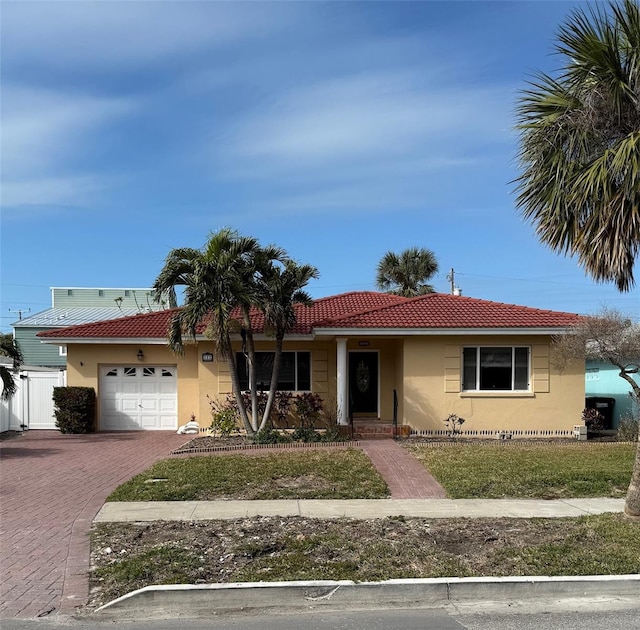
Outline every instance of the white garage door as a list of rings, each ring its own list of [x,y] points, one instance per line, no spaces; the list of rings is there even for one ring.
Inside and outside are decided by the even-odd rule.
[[[177,430],[177,366],[155,366],[127,365],[101,367],[100,378],[100,430]]]

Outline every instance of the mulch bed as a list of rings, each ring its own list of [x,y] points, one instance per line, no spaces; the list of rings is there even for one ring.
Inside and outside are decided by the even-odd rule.
[[[267,449],[272,450],[310,448],[346,448],[360,445],[358,441],[330,442],[287,442],[271,444],[257,444],[245,436],[230,436],[225,438],[210,436],[197,436],[171,452],[175,455],[180,454],[191,454],[213,452],[227,452],[249,450],[263,450]]]

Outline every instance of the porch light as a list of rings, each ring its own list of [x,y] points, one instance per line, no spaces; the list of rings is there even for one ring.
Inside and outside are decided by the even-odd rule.
[[[209,352],[206,352],[202,354],[202,361],[205,362],[213,362],[213,354]]]
[[[136,356],[139,361],[143,361],[144,357],[144,354],[142,350],[140,349],[139,349]]]

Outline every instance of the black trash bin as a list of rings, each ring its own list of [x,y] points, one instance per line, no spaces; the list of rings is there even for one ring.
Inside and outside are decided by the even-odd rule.
[[[585,407],[591,409],[595,409],[604,417],[602,429],[605,430],[609,430],[613,429],[613,411],[615,403],[615,398],[609,397],[587,397],[585,400]]]

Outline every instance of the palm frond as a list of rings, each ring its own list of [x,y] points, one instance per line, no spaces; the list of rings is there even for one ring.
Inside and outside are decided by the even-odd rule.
[[[522,174],[515,180],[517,196],[516,203],[525,219],[532,223],[540,240],[558,252],[575,256],[587,272],[598,281],[615,282],[619,290],[629,290],[634,284],[633,270],[640,246],[640,30],[640,5],[631,0],[611,5],[609,14],[600,8],[587,11],[578,8],[558,33],[557,52],[565,61],[557,79],[539,73],[521,94],[517,109],[517,129],[520,135],[519,163]]]

